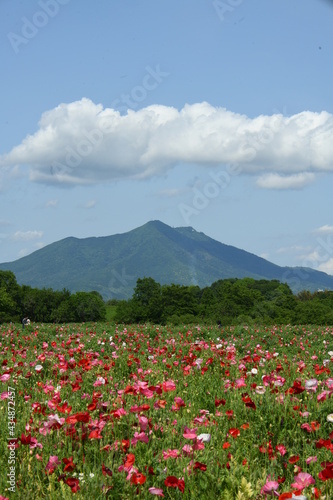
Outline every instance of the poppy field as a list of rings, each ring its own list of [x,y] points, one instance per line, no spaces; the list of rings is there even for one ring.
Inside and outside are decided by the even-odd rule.
[[[0,459],[0,498],[51,499],[121,499],[162,497],[172,499],[237,499],[297,498],[301,499],[333,499],[333,327],[302,326],[237,327],[193,326],[124,326],[107,323],[61,325],[33,324],[25,328],[13,324],[0,326],[0,409],[1,446]]]

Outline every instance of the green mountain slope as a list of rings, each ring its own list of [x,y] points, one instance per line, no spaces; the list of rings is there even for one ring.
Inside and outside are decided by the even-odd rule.
[[[69,237],[49,245],[13,262],[0,264],[0,269],[14,271],[19,284],[24,284],[39,288],[68,289],[73,292],[97,290],[105,299],[114,298],[131,298],[137,278],[151,277],[162,284],[196,284],[201,287],[208,286],[219,279],[251,277],[257,279],[277,279],[289,283],[294,292],[306,289],[313,291],[319,289],[333,289],[333,277],[321,272],[306,268],[290,268],[277,266],[251,253],[221,243],[190,227],[172,228],[159,221],[152,221],[127,233],[103,237],[96,237],[81,239]]]

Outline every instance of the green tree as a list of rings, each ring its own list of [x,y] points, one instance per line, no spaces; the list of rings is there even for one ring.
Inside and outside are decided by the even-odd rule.
[[[0,271],[0,322],[15,321],[20,320],[21,311],[20,304],[20,287],[17,283],[16,278],[13,272],[9,271]]]
[[[191,319],[194,321],[199,312],[199,301],[200,291],[199,287],[191,286],[184,286],[177,284],[163,285],[161,295],[163,307],[163,312],[161,318],[163,323],[167,323],[170,317],[179,317],[181,321],[186,316],[187,320]]]
[[[152,278],[150,277],[146,277],[142,279],[138,278],[131,302],[132,312],[134,321],[139,322],[151,321],[152,322],[159,323],[161,318],[162,309],[161,294],[161,285]]]
[[[97,292],[78,292],[70,296],[69,302],[71,309],[73,313],[74,321],[84,322],[91,321],[96,321],[105,320],[106,312],[105,304],[101,295]]]

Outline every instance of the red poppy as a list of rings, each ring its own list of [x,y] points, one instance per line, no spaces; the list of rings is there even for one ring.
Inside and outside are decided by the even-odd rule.
[[[135,455],[131,453],[127,455],[126,460],[124,464],[125,469],[126,468],[130,468],[129,467],[133,466],[133,465],[135,461]]]
[[[229,428],[228,434],[234,438],[237,438],[240,434],[240,430],[236,428],[231,428],[230,430]]]
[[[72,388],[72,391],[75,392],[76,392],[81,389],[81,387],[78,382],[74,382],[76,383],[71,384]]]
[[[245,404],[245,406],[253,409],[256,410],[256,406],[255,404],[250,397],[246,396],[244,397],[242,397],[242,399]]]
[[[133,413],[137,413],[145,411],[148,411],[150,409],[150,405],[146,404],[144,404],[140,406],[135,405],[130,408],[130,412]]]
[[[91,431],[89,435],[89,439],[102,439],[102,437],[100,429],[96,429],[92,431]]]
[[[65,435],[67,436],[71,436],[73,437],[77,432],[73,425],[72,427],[71,427],[67,429],[65,429]]]
[[[75,478],[70,477],[64,480],[64,481],[71,489],[73,493],[76,493],[79,489],[80,491],[79,480]]]
[[[317,431],[320,427],[320,423],[316,421],[312,421],[311,424],[312,429],[315,431]]]
[[[121,445],[124,452],[125,453],[127,452],[130,445],[130,441],[128,439],[124,439],[121,441]]]
[[[304,392],[305,389],[306,388],[301,385],[301,381],[297,380],[295,380],[293,384],[292,391],[293,394],[299,394],[303,392]]]
[[[185,484],[184,480],[180,479],[178,482],[178,489],[182,492],[180,493],[184,493],[185,489]]]
[[[185,489],[185,484],[184,480],[178,479],[174,476],[168,476],[165,480],[164,482],[165,486],[174,488],[178,488],[183,494]]]
[[[176,488],[178,487],[178,483],[179,479],[174,476],[168,476],[165,480],[164,482],[165,486],[170,487]]]
[[[64,470],[64,472],[71,472],[75,469],[76,465],[73,462],[73,456],[72,456],[68,458],[70,459],[64,458],[62,460],[65,465]]]
[[[80,413],[73,414],[66,418],[66,423],[71,424],[75,424],[78,422],[88,423],[90,419],[90,416],[88,412],[78,412]]]
[[[104,462],[102,465],[102,474],[106,476],[106,475],[111,477],[113,473],[112,472],[109,468],[104,465]]]
[[[206,471],[207,469],[207,465],[200,462],[196,461],[193,466],[193,470],[198,469],[202,471]]]
[[[225,406],[224,405],[226,404],[226,400],[224,399],[216,399],[215,397],[215,407],[217,407],[221,405]]]
[[[146,481],[146,476],[141,473],[137,472],[139,473],[133,473],[131,477],[131,484],[144,484]]]
[[[319,472],[318,477],[323,481],[330,480],[328,479],[333,479],[333,462],[323,462],[322,461],[321,466],[325,468],[323,470]]]
[[[135,395],[137,393],[136,389],[132,386],[127,386],[124,390],[124,394],[128,394]]]
[[[328,449],[330,447],[331,443],[332,442],[328,439],[329,440],[323,440],[325,439],[321,438],[315,443],[316,448],[322,448],[324,447]]]
[[[90,363],[88,359],[82,358],[78,363],[78,365],[82,367],[85,366]]]
[[[291,456],[288,460],[288,461],[290,464],[294,464],[298,462],[299,461],[299,457],[298,455],[296,456]]]
[[[20,439],[22,444],[25,445],[29,445],[31,442],[31,434],[28,434],[27,436],[22,433]]]
[[[62,404],[64,405],[57,405],[57,410],[62,413],[68,413],[68,415],[71,411],[72,407],[67,405],[69,404],[66,402],[64,403]]]

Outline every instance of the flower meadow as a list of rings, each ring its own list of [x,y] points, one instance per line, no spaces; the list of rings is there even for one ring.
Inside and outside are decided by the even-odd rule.
[[[0,389],[1,467],[0,498],[51,499],[115,498],[120,499],[162,497],[176,499],[266,499],[270,498],[333,499],[333,328],[304,326],[237,327],[181,326],[175,327],[147,325],[136,326],[96,323],[56,325],[32,324],[24,329],[13,324],[0,326]]]

